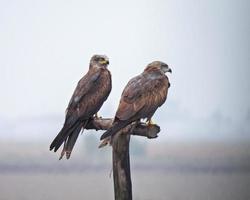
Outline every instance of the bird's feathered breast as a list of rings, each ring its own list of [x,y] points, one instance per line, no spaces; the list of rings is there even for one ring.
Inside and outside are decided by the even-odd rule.
[[[126,120],[136,115],[136,114],[143,115],[142,117],[147,117],[147,114],[154,111],[166,101],[167,95],[169,82],[167,76],[163,73],[156,69],[149,71],[145,71],[141,74],[135,77],[129,81],[122,94],[118,110],[115,116],[121,120]]]

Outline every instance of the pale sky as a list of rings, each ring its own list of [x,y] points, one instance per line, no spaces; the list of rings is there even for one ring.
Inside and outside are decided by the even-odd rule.
[[[64,116],[64,111],[78,81],[87,71],[90,57],[94,54],[105,54],[111,59],[109,68],[112,73],[113,85],[112,92],[102,109],[104,115],[110,117],[114,115],[122,90],[130,78],[141,73],[147,64],[155,60],[165,61],[171,67],[173,72],[169,77],[171,84],[167,101],[154,116],[162,123],[167,123],[170,131],[177,133],[185,131],[209,129],[209,120],[222,121],[222,129],[226,131],[240,131],[250,133],[250,78],[250,19],[249,15],[250,3],[246,0],[214,0],[200,1],[196,0],[182,1],[178,0],[124,1],[69,1],[63,0],[23,1],[11,0],[9,1],[0,1],[0,67],[1,71],[0,86],[1,92],[0,119],[16,121],[26,117],[56,115]],[[229,122],[230,126],[226,127]]]

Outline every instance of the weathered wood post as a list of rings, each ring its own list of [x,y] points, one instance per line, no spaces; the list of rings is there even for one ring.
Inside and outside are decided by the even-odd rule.
[[[149,125],[149,126],[144,123],[134,123],[129,125],[120,131],[115,136],[112,140],[112,148],[113,170],[114,192],[115,200],[132,200],[132,186],[130,166],[130,160],[129,147],[130,139],[131,135],[135,135],[142,136],[146,137],[150,139],[152,138],[156,138],[158,133],[160,132],[160,127],[157,125]],[[106,130],[111,127],[113,119],[97,118],[99,119],[94,119],[88,123],[86,129]],[[103,146],[108,143],[105,142],[100,145]]]
[[[112,144],[112,149],[113,169],[113,174],[114,188],[115,200],[132,200],[132,185],[131,181],[130,164],[129,145],[130,139],[130,135],[128,134],[121,134],[114,137]]]

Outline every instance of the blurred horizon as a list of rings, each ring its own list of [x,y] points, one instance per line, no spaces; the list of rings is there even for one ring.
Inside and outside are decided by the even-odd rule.
[[[247,131],[243,129],[235,130],[229,129],[233,126],[224,119],[220,118],[219,113],[214,119],[213,116],[206,119],[193,121],[189,118],[189,123],[196,127],[196,129],[188,128],[184,126],[180,128],[177,119],[170,119],[173,117],[171,115],[167,117],[169,120],[155,118],[154,122],[158,124],[161,128],[160,132],[155,140],[159,142],[164,141],[199,141],[221,141],[228,142],[239,141],[244,141],[246,140],[250,142],[250,135]],[[2,140],[11,141],[30,142],[34,141],[38,142],[40,141],[45,142],[43,141],[51,142],[56,135],[62,127],[64,122],[64,112],[63,114],[51,115],[35,116],[23,117],[19,120],[10,120],[1,118],[0,129],[2,133],[4,129],[9,134],[0,134],[0,139]],[[103,131],[94,131],[88,130],[84,130],[83,134],[79,137],[80,141],[84,139],[84,135],[91,133],[96,137],[100,137],[100,136]],[[101,115],[104,118],[109,118],[110,116]],[[226,130],[222,126],[228,126]],[[206,130],[203,128],[209,125]],[[148,140],[142,137],[141,140]],[[183,127],[188,129],[184,130],[183,131]],[[175,131],[171,133],[171,129]],[[169,129],[168,124],[171,124]]]

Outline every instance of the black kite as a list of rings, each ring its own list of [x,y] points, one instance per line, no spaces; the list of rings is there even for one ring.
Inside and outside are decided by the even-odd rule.
[[[150,125],[151,122],[151,118],[157,109],[159,107],[165,102],[167,97],[168,89],[170,85],[168,78],[165,74],[167,72],[172,72],[168,65],[160,61],[156,61],[149,64],[145,69],[143,73],[131,79],[126,86],[122,94],[119,106],[115,116],[114,121],[112,127],[105,132],[101,137],[102,140],[109,136],[113,136],[115,134],[121,129],[133,122],[137,121],[146,117]]]
[[[102,55],[94,55],[90,61],[89,70],[85,76],[81,78],[73,94],[66,111],[66,116],[63,128],[61,130],[53,141],[50,146],[50,150],[54,149],[55,153],[64,142],[64,146],[61,155],[60,160],[66,152],[66,157],[68,160],[70,156],[75,143],[80,132],[85,127],[88,122],[99,110],[109,95],[112,87],[111,82],[111,75],[107,67],[109,61],[107,57]]]

